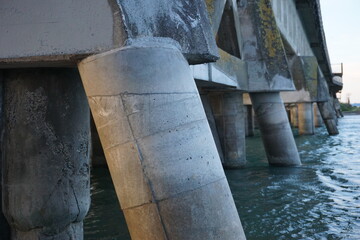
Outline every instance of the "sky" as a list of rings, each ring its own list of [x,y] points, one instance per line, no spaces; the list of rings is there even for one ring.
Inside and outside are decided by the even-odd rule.
[[[349,96],[351,103],[360,103],[360,0],[320,0],[323,22],[326,38],[327,45],[331,63],[333,64],[344,63],[344,69],[343,82],[344,86],[341,95],[341,101],[346,103]],[[334,66],[333,71],[338,69],[338,66]]]

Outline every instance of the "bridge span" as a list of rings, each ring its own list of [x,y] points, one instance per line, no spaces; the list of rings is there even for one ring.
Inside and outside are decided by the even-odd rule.
[[[291,127],[299,127],[299,134],[314,134],[314,127],[325,124],[329,135],[337,134],[337,118],[341,115],[335,93],[342,89],[341,75],[332,73],[321,17],[319,0],[145,0],[139,1],[129,0],[27,0],[0,0],[0,63],[2,127],[1,189],[0,240],[58,240],[83,239],[82,223],[90,204],[90,170],[93,150],[103,150],[111,175],[132,239],[146,240],[175,239],[246,239],[223,168],[246,168],[245,138],[253,134],[255,121],[260,130],[269,164],[277,166],[296,166],[301,164]],[[90,109],[96,129],[90,134]],[[98,136],[102,147],[95,141]]]

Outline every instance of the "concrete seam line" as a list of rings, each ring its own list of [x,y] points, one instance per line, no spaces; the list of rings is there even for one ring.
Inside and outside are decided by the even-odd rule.
[[[181,195],[183,195],[190,192],[196,191],[202,188],[207,186],[221,181],[225,179],[226,179],[226,177],[222,177],[216,180],[202,185],[193,189],[188,190],[180,192],[165,198],[157,200],[155,200],[152,202],[143,203],[138,205],[126,208],[120,208],[123,210],[135,209],[136,208],[150,204],[156,203],[154,204],[156,204],[171,199],[175,198]]]
[[[117,147],[127,144],[131,142],[134,142],[137,146],[137,140],[141,138],[145,138],[157,135],[157,134],[164,133],[170,131],[168,130],[173,128],[167,128],[169,129],[162,130],[149,135],[143,136],[137,138],[133,138],[133,140],[130,140],[123,143],[121,143],[104,148],[104,150],[110,150]],[[185,126],[199,122],[204,121],[206,122],[208,120],[205,118],[201,119],[200,119],[189,122],[182,124],[181,124],[175,127],[181,128],[185,127]],[[129,116],[131,115],[126,115]],[[100,131],[100,128],[99,129]],[[131,130],[132,132],[132,129]]]
[[[140,147],[139,147],[137,139],[134,139],[134,143],[137,149],[138,153],[139,160],[142,167],[142,171],[144,178],[148,185],[152,195],[152,202],[156,205],[157,213],[158,216],[160,220],[160,223],[164,232],[165,238],[166,239],[168,240],[169,239],[165,224],[164,223],[163,219],[160,213],[159,208],[158,202],[155,201],[155,194],[154,189],[151,182],[149,178],[146,174],[144,170],[143,163],[143,158]],[[126,115],[127,120],[129,124],[129,126],[132,136],[134,136],[134,132],[128,115]],[[125,109],[124,101],[122,95],[120,96],[121,104],[122,104],[124,109]]]

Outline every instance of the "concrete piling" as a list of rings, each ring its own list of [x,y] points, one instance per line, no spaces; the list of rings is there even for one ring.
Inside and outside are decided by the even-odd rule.
[[[2,165],[3,159],[2,148],[0,148],[0,240],[10,240],[10,229],[6,219],[4,215],[3,216],[2,205]],[[2,71],[0,71],[0,129],[1,133],[0,134],[2,140],[3,132],[3,119],[4,114],[3,107],[3,78]]]
[[[11,227],[11,240],[83,240],[82,222],[88,210],[90,203],[89,154],[90,131],[89,126],[89,109],[79,75],[76,69],[28,69],[26,70],[7,70],[4,76],[4,98],[5,120],[4,124],[5,132],[4,140],[3,187],[3,207],[4,213]]]
[[[298,103],[298,122],[299,134],[302,135],[313,135],[314,133],[314,125],[313,108],[313,104],[310,102],[301,102],[303,103]]]
[[[225,168],[239,168],[244,167],[246,163],[245,144],[245,121],[243,109],[243,98],[241,92],[221,92],[219,93],[210,93],[209,95],[213,113],[217,128],[224,156],[224,162],[223,164]]]
[[[291,105],[290,112],[290,118],[291,126],[295,128],[298,128],[299,125],[298,120],[298,108],[296,104],[292,106]]]
[[[178,49],[173,44],[158,38],[157,43],[147,42],[137,46],[130,46],[86,58],[78,65],[114,184],[132,239],[157,239],[245,239],[243,229],[222,167],[205,113],[202,106],[199,94],[187,63]],[[161,45],[158,41],[164,41]]]
[[[318,102],[317,104],[323,120],[329,134],[330,135],[335,135],[339,134],[339,131],[338,131],[336,122],[337,118],[333,109],[330,103],[328,102]]]
[[[245,125],[245,137],[254,136],[254,125],[255,125],[254,121],[254,117],[253,110],[251,105],[244,105],[244,109]]]
[[[297,148],[295,142],[288,119],[284,104],[278,92],[273,92],[271,93],[251,93],[250,96],[259,126],[262,138],[269,163],[273,165],[283,166],[300,165],[301,163]]]
[[[317,103],[313,103],[314,119],[314,123],[315,127],[319,127],[323,126],[323,122],[320,112],[318,108]]]
[[[220,159],[222,163],[223,165],[224,163],[224,156],[222,148],[220,141],[218,132],[214,116],[210,103],[208,95],[208,93],[200,93],[201,99],[205,113],[214,139],[214,141],[216,145]]]

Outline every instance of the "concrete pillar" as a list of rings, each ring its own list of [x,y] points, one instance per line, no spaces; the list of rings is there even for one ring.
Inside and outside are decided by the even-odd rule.
[[[244,105],[244,109],[245,123],[245,135],[246,137],[250,136],[254,136],[254,117],[253,110],[251,105]]]
[[[83,240],[83,220],[88,210],[90,202],[89,153],[90,132],[89,125],[89,109],[79,75],[76,69],[31,69],[27,70],[7,70],[4,77],[4,86],[5,134],[4,138],[3,191],[4,213],[11,227],[12,240]]]
[[[2,148],[0,148],[0,240],[10,240],[10,231],[9,226],[5,217],[3,214],[2,207],[2,159],[3,159]],[[2,139],[3,133],[3,82],[2,73],[0,70],[0,139]]]
[[[235,168],[244,167],[246,163],[245,146],[245,126],[243,108],[243,103],[242,94],[239,92],[224,92],[220,93],[210,93],[209,96],[212,109],[217,128],[220,141],[222,149],[224,156],[224,162],[223,164],[225,168]]]
[[[79,63],[79,68],[113,181],[132,239],[150,240],[173,239],[245,239],[244,233],[216,148],[206,116],[194,81],[188,65],[181,52],[170,43],[162,39],[157,39],[157,43],[144,40],[141,45],[134,45],[89,57]]]
[[[290,110],[290,122],[292,127],[297,128],[298,128],[298,109],[297,105],[295,105],[291,107]]]
[[[313,110],[313,106],[311,102],[304,102],[302,103],[298,103],[298,122],[299,134],[302,135],[313,135],[314,133],[314,125]]]
[[[330,135],[335,135],[339,134],[337,127],[336,121],[337,119],[334,111],[333,108],[329,102],[318,102],[317,104],[323,120],[329,134]]]
[[[288,166],[293,165],[300,165],[301,163],[297,148],[295,142],[288,119],[283,101],[280,96],[279,92],[273,92],[271,93],[251,93],[250,95],[261,133],[262,138],[269,163],[272,165]]]
[[[319,110],[317,104],[318,103],[313,103],[314,119],[314,123],[315,127],[321,127],[323,125],[323,121]]]
[[[201,93],[200,95],[204,110],[205,110],[206,116],[212,133],[218,152],[221,161],[224,165],[224,157],[217,129],[215,120],[211,107],[208,96],[208,93]]]
[[[90,161],[91,159],[91,166],[94,167],[106,167],[107,165],[104,153],[97,130],[92,116],[91,117],[90,125],[91,131],[91,144],[92,148],[91,155]]]

